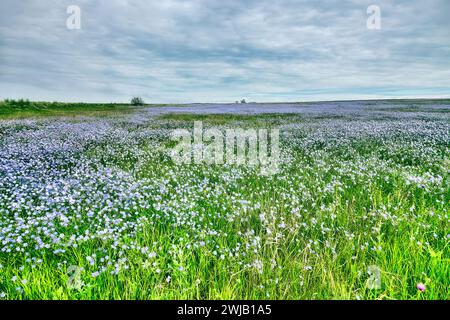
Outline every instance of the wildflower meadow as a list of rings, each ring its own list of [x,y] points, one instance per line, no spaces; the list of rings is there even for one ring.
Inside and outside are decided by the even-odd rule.
[[[61,105],[53,104],[41,109],[28,105],[22,109],[3,101],[0,117],[0,299],[374,299],[448,299],[450,292],[450,197],[449,180],[450,158],[450,100],[418,100],[414,101],[361,101],[334,103],[127,106]],[[234,148],[223,148],[225,161],[174,161],[172,153],[178,142],[173,138],[173,132],[185,132],[189,143],[188,160],[199,149],[202,156],[206,145],[226,143],[226,130],[232,129],[277,134],[276,170],[264,175],[258,161],[231,162],[225,158],[234,154]],[[194,125],[201,122],[201,134],[214,129],[215,138],[194,143]],[[271,157],[275,138],[268,136],[266,156]],[[243,142],[248,154],[253,139],[251,135]],[[255,150],[263,150],[260,143]]]

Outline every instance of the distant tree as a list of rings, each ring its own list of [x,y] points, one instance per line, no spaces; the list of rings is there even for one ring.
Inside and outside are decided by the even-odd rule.
[[[144,105],[144,100],[140,97],[134,97],[131,99],[131,103],[133,106],[137,106]]]
[[[242,98],[241,103],[245,103],[244,104],[247,102],[245,101],[247,100],[243,99]]]

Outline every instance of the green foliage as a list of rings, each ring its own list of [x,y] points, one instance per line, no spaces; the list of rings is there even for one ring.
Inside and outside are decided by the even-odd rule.
[[[133,105],[136,106],[140,106],[144,105],[144,100],[140,97],[133,97],[130,102],[132,106]]]
[[[30,101],[27,99],[12,100],[14,99],[5,99],[4,101],[0,101],[0,119],[28,118],[33,117],[60,116],[69,116],[98,115],[121,112],[133,111],[136,106],[132,106],[128,104],[106,103],[74,103],[52,102],[42,102]]]

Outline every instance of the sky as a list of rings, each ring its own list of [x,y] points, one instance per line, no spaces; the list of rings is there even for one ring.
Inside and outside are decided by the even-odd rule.
[[[43,101],[128,102],[132,96],[140,96],[148,103],[229,102],[243,99],[260,102],[341,100],[389,98],[427,98],[450,97],[450,1],[446,0],[359,0],[309,1],[301,0],[145,0],[0,0],[0,98],[24,98]],[[67,28],[67,8],[70,4],[80,7],[80,29]],[[380,29],[369,29],[367,8],[373,4],[380,8]]]

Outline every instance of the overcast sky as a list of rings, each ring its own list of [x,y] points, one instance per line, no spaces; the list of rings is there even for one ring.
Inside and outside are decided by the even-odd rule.
[[[28,98],[34,100],[93,101],[116,102],[127,101],[134,95],[142,96],[146,102],[231,102],[245,97],[249,101],[292,101],[406,97],[450,97],[450,0],[343,1],[209,0],[200,1],[176,0],[102,0],[98,1],[64,0],[0,0],[0,98]],[[366,25],[367,7],[373,3],[381,8],[381,30],[369,30]],[[81,30],[69,30],[65,23],[69,15],[66,11],[69,5],[78,5],[81,9]]]

